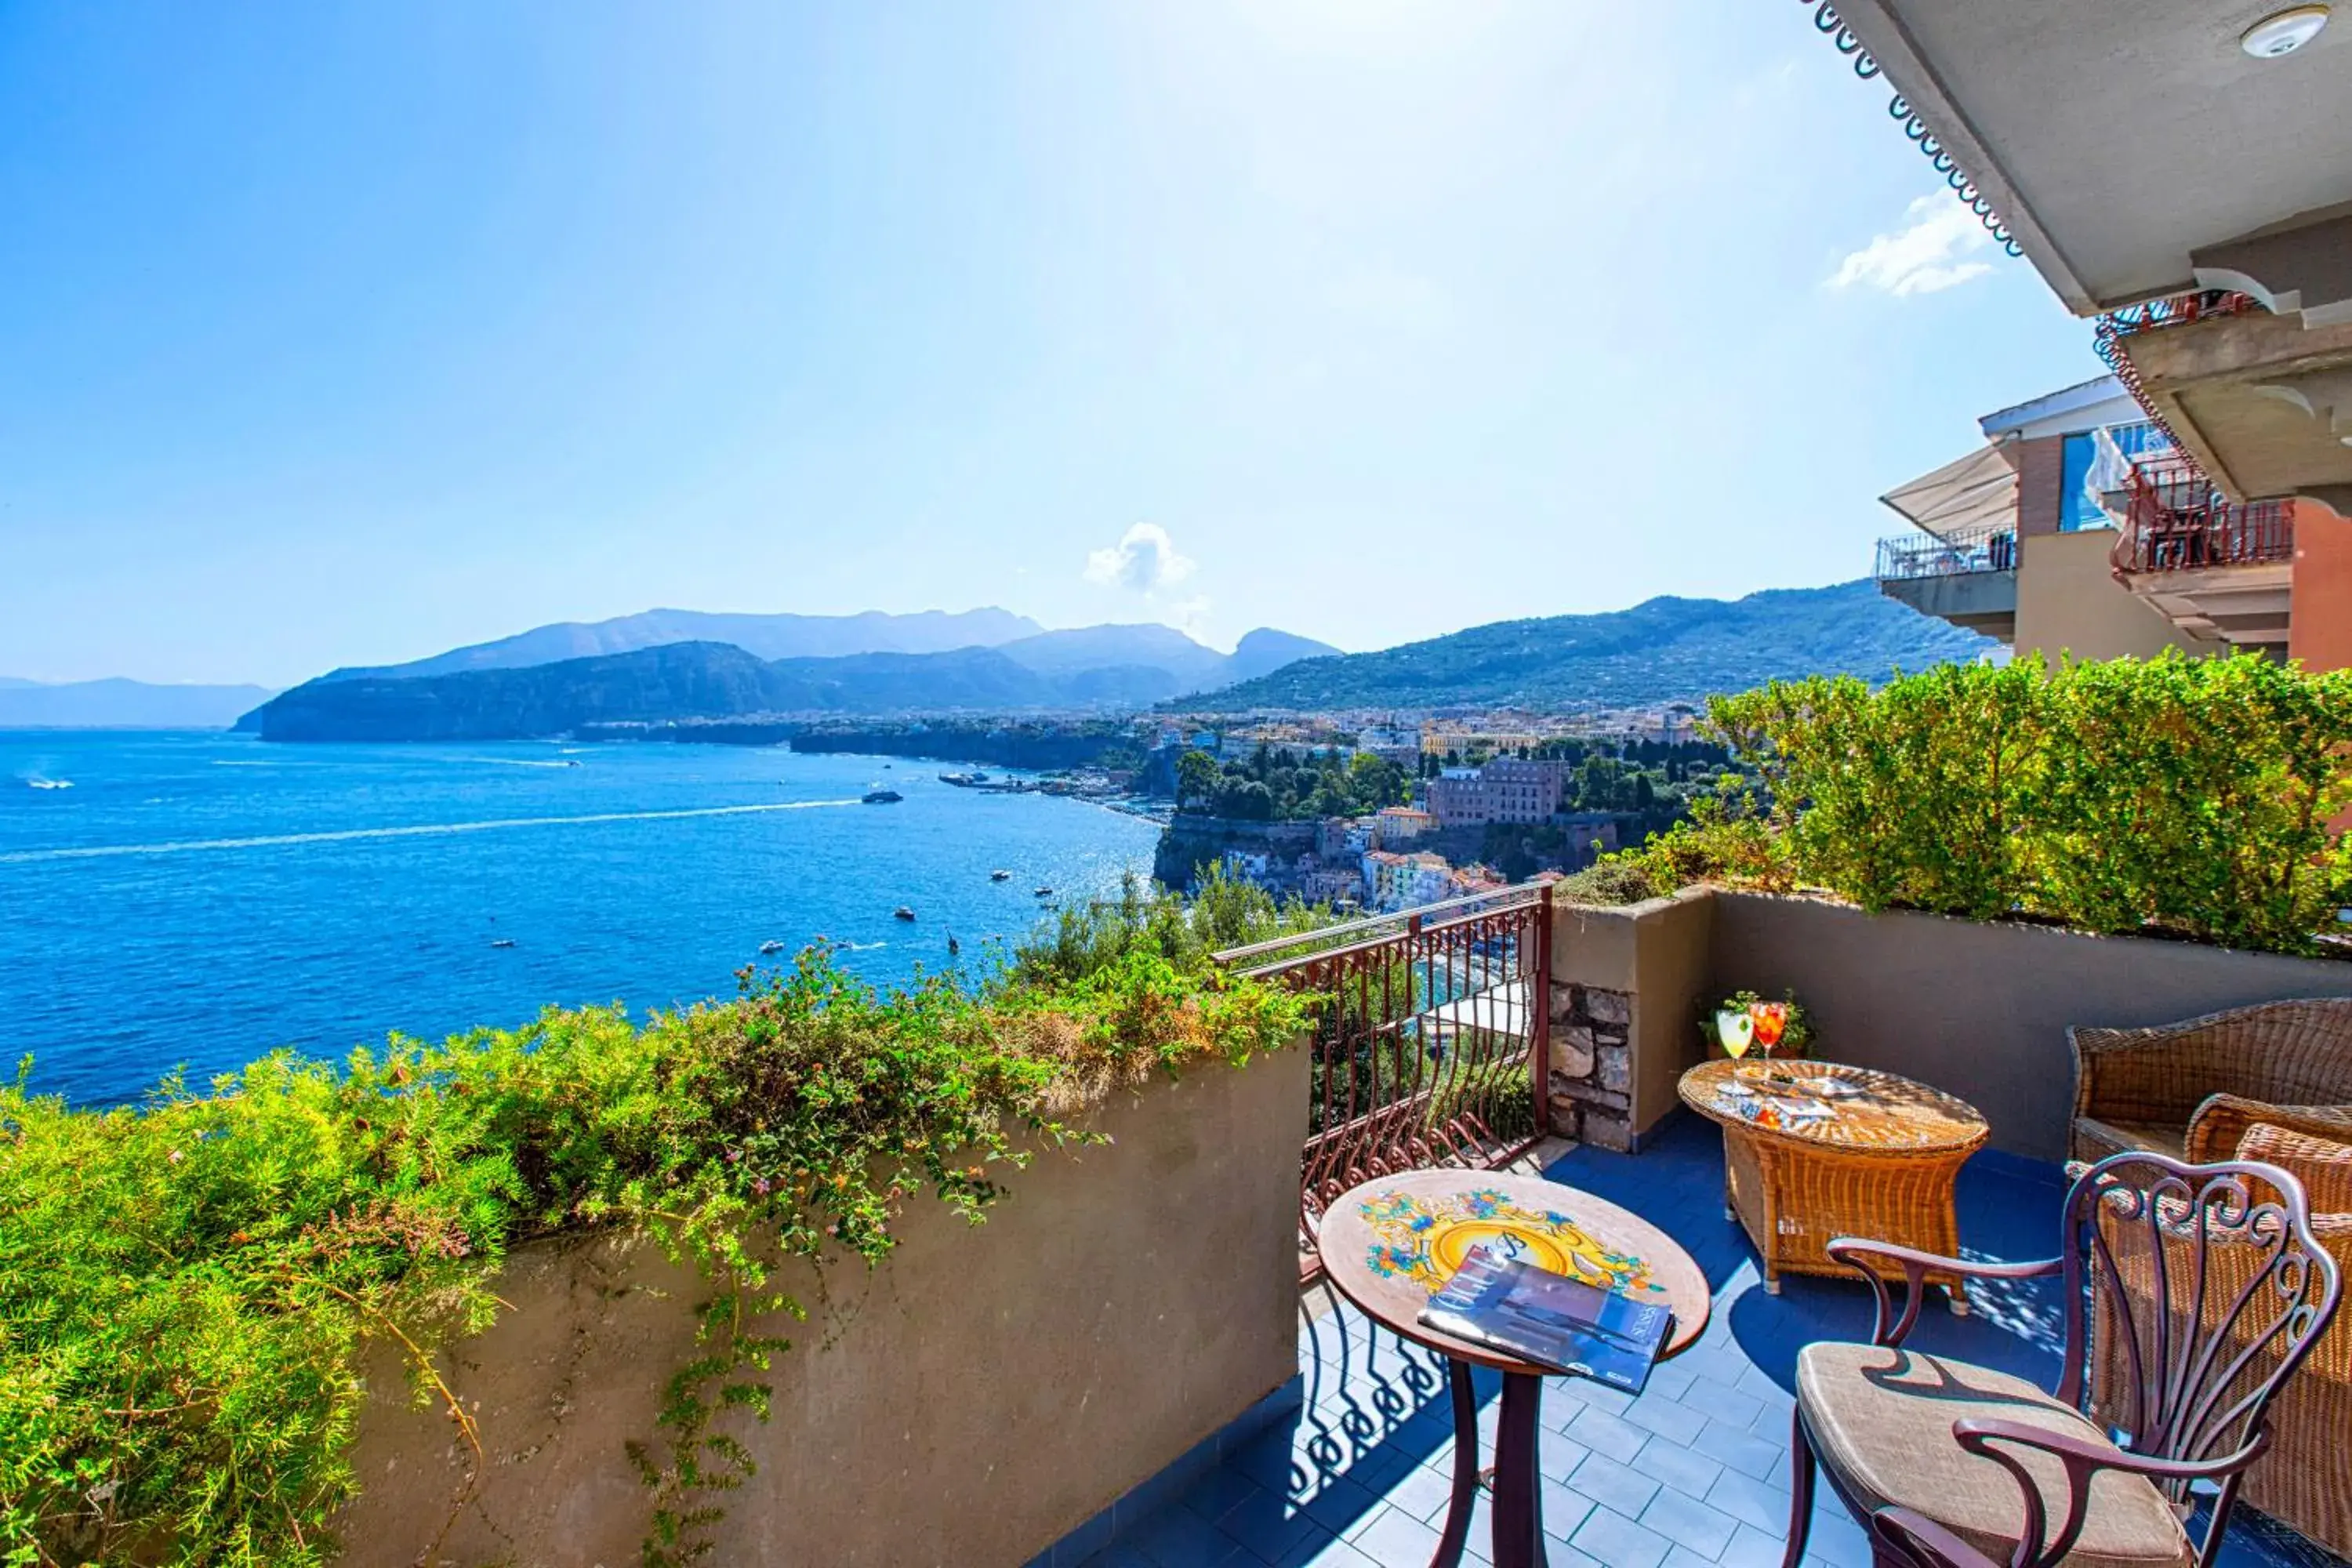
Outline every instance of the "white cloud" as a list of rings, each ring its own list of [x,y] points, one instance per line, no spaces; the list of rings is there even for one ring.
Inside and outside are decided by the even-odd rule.
[[[1937,292],[1990,272],[1990,263],[1962,258],[1995,243],[1977,216],[1953,195],[1941,192],[1912,201],[1906,212],[1906,226],[1894,234],[1879,234],[1865,247],[1847,256],[1829,282],[1837,289],[1861,284],[1899,297]]]
[[[1176,551],[1166,531],[1155,523],[1138,523],[1129,527],[1116,546],[1089,552],[1083,577],[1091,584],[1124,587],[1149,596],[1183,581],[1193,572],[1195,562]]]

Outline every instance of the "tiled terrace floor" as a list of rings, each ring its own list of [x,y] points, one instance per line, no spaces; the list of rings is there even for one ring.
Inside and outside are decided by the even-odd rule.
[[[1794,1276],[1778,1298],[1766,1294],[1743,1235],[1722,1215],[1720,1139],[1711,1125],[1683,1118],[1640,1157],[1576,1148],[1546,1173],[1642,1214],[1681,1241],[1705,1270],[1715,1293],[1712,1321],[1699,1344],[1655,1371],[1639,1400],[1579,1379],[1549,1380],[1545,1385],[1542,1511],[1552,1568],[1772,1568],[1780,1562],[1788,1516],[1790,1387],[1797,1348],[1816,1338],[1867,1340],[1873,1313],[1865,1285]],[[1309,1300],[1300,1335],[1305,1405],[1087,1561],[1092,1568],[1426,1568],[1449,1496],[1452,1431],[1442,1363],[1329,1299]],[[2054,1383],[2058,1316],[2046,1287],[1979,1288],[1974,1315],[1959,1320],[1933,1304],[1913,1337],[1919,1346]],[[2058,1170],[1979,1159],[1961,1178],[1963,1251],[2009,1261],[2049,1256],[2063,1183]],[[2223,1568],[2268,1568],[2340,1562],[2242,1511],[2220,1561]],[[1824,1487],[1812,1530],[1807,1568],[1870,1568],[1867,1541]],[[1481,1376],[1484,1421],[1490,1439],[1498,1384]],[[1471,1531],[1472,1563],[1490,1538],[1483,1511]]]

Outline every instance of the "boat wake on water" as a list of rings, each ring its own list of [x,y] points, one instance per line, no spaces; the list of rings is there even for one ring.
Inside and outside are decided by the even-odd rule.
[[[505,829],[702,818],[860,805],[857,797],[839,799],[553,816],[521,817],[210,839],[166,841],[158,843],[59,847],[0,853],[0,864],[18,864],[127,856],[146,856],[449,835]]]

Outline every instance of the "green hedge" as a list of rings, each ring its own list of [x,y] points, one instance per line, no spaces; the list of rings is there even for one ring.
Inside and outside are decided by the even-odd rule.
[[[1696,819],[1624,858],[1633,873],[1657,889],[1707,876],[1770,888],[1820,886],[1873,910],[1904,907],[1987,918],[2022,913],[2105,932],[2165,931],[2242,948],[2311,953],[2352,901],[2352,853],[2334,824],[2352,805],[2352,671],[2312,675],[2248,654],[2194,660],[2171,652],[2154,660],[1938,667],[1874,689],[1852,677],[1785,682],[1711,701],[1708,722],[1748,775]]]

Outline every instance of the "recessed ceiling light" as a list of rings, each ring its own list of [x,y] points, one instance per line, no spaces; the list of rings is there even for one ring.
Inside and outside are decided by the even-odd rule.
[[[2279,11],[2257,22],[2242,36],[2241,46],[2246,54],[2257,58],[2277,58],[2298,50],[2320,32],[2328,19],[2329,8],[2325,5],[2304,5]]]

